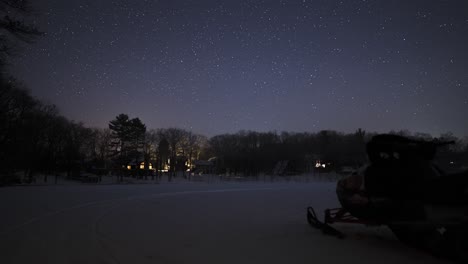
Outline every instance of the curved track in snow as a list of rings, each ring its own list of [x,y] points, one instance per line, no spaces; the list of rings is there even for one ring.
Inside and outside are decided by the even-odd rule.
[[[0,263],[208,263],[403,263],[449,263],[407,247],[398,242],[387,228],[371,228],[343,225],[337,227],[349,236],[343,240],[326,236],[308,226],[305,216],[305,207],[312,205],[320,211],[327,207],[338,206],[332,183],[280,183],[267,184],[238,183],[234,184],[171,184],[149,185],[63,186],[25,187],[3,188],[0,192]]]

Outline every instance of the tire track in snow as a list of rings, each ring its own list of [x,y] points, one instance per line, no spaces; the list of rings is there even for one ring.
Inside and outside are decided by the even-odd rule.
[[[207,193],[224,193],[231,192],[254,191],[263,191],[274,190],[289,189],[284,187],[282,188],[246,188],[224,189],[193,191],[166,192],[160,193],[155,193],[139,195],[135,195],[127,197],[121,198],[112,199],[95,201],[78,204],[67,208],[57,210],[50,212],[37,216],[31,218],[18,224],[12,226],[1,232],[0,231],[0,236],[7,235],[22,228],[33,224],[48,218],[61,214],[67,213],[71,211],[97,205],[122,201],[129,201],[139,199],[154,197],[166,197],[184,195]]]

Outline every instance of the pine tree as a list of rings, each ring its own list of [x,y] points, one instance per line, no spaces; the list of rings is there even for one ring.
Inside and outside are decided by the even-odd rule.
[[[142,159],[142,155],[145,139],[146,127],[139,118],[130,119],[128,115],[124,114],[120,114],[113,120],[109,122],[109,128],[111,131],[113,139],[111,143],[113,151],[112,155],[116,163],[120,166],[128,165],[131,161],[135,161],[136,165]]]

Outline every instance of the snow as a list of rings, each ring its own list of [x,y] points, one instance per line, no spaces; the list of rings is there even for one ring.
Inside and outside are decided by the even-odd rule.
[[[79,185],[0,188],[0,263],[7,263],[315,263],[449,263],[417,250],[407,247],[396,240],[391,232],[385,227],[372,228],[353,225],[335,225],[348,236],[342,240],[324,235],[319,231],[308,226],[306,219],[306,207],[312,204],[318,213],[329,207],[338,207],[334,183],[320,182],[303,183],[190,183],[138,185]]]

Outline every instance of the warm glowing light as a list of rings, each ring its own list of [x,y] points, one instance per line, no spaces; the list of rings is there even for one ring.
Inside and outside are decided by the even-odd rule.
[[[127,165],[127,169],[130,170],[131,170],[131,165]]]
[[[141,162],[139,168],[141,169],[145,169],[145,163],[143,162]],[[153,167],[151,163],[149,163],[148,168],[148,169],[152,170],[150,169],[153,169]]]

